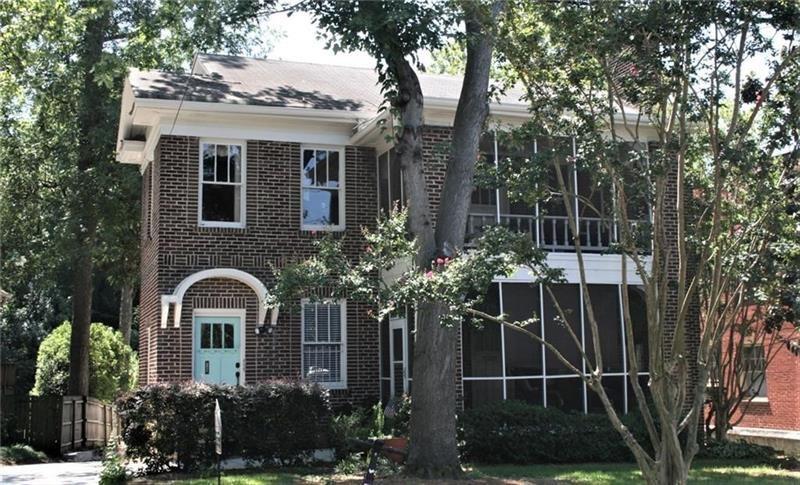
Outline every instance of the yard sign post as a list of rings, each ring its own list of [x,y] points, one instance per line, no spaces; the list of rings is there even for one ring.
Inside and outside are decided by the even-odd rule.
[[[215,399],[215,410],[214,414],[215,434],[215,450],[217,457],[218,485],[221,484],[221,466],[222,444],[222,425],[221,410],[219,404],[218,399]]]

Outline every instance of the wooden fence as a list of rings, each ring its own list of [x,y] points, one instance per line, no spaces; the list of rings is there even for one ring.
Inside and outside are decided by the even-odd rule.
[[[16,396],[3,396],[2,401],[2,415],[3,439],[12,442],[22,442],[44,451],[61,454],[71,450],[102,447],[112,438],[118,436],[120,428],[120,419],[112,405],[91,397],[81,396]]]

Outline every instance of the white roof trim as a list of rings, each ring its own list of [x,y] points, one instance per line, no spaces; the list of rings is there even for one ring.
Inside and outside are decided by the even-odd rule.
[[[280,106],[272,106],[225,102],[188,101],[170,100],[155,98],[136,98],[135,99],[135,108],[179,109],[183,112],[195,111],[208,113],[252,114],[291,118],[314,119],[352,124],[356,120],[371,118],[373,114],[369,112],[322,109],[315,108]]]
[[[224,278],[236,280],[249,286],[256,294],[259,300],[258,321],[258,325],[263,325],[266,317],[266,299],[268,292],[264,284],[254,276],[246,272],[231,268],[216,268],[197,272],[187,277],[178,284],[172,294],[161,296],[161,328],[166,328],[170,304],[174,304],[173,326],[179,328],[180,324],[183,298],[185,294],[192,285],[202,280],[210,278]]]

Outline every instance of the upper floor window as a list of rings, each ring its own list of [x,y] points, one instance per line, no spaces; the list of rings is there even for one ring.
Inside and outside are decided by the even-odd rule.
[[[402,209],[405,204],[405,200],[403,190],[403,176],[399,162],[396,157],[395,149],[393,148],[378,157],[378,190],[380,214],[384,216],[388,216],[391,210],[397,208]]]
[[[315,303],[306,301],[302,302],[302,365],[303,377],[315,382],[321,383],[331,388],[346,388],[346,323],[345,300],[340,300],[335,302]]]
[[[303,147],[301,151],[301,215],[302,229],[311,230],[344,230],[344,157],[341,149],[335,149],[319,147]]]
[[[200,162],[199,219],[200,226],[223,227],[244,227],[245,199],[245,179],[246,165],[245,148],[243,144],[234,143],[202,141],[201,145]]]

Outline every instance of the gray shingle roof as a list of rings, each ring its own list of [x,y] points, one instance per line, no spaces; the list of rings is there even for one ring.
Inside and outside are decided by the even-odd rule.
[[[196,61],[195,74],[190,81],[186,74],[177,74],[160,71],[146,71],[132,70],[129,77],[134,94],[137,98],[180,99],[186,89],[185,101],[213,102],[350,111],[374,116],[382,102],[376,71],[372,69],[209,54],[199,54]],[[424,96],[431,98],[457,99],[461,89],[461,79],[457,77],[419,74]],[[519,104],[520,92],[511,90],[500,100],[502,104]]]

